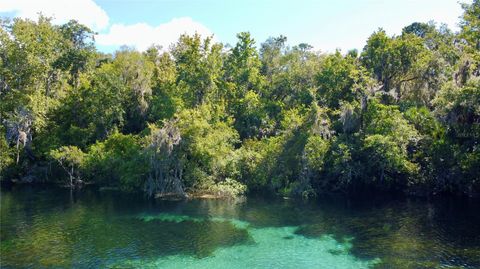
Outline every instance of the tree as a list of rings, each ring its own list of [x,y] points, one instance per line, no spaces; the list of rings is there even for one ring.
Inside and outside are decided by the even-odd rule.
[[[262,78],[260,72],[261,63],[257,52],[255,48],[255,41],[248,32],[243,32],[236,35],[238,40],[234,48],[232,49],[225,62],[225,71],[224,78],[228,84],[229,82],[227,97],[233,101],[237,98],[242,98],[249,90],[258,93],[260,92],[262,82]]]
[[[74,20],[55,26],[50,18],[42,16],[36,21],[26,19],[0,20],[0,135],[0,176],[7,178],[51,180],[64,167],[73,187],[81,179],[129,191],[144,190],[148,195],[175,193],[181,196],[197,192],[223,196],[240,195],[248,190],[307,196],[322,192],[360,192],[364,190],[393,190],[428,194],[446,192],[470,195],[480,193],[479,166],[480,109],[479,88],[480,65],[479,42],[479,0],[464,5],[458,33],[441,24],[415,22],[404,27],[400,35],[389,36],[382,28],[370,35],[362,51],[320,53],[304,42],[290,47],[285,36],[270,37],[258,47],[249,32],[240,32],[233,47],[214,42],[212,37],[182,35],[170,48],[163,48],[154,45],[142,53],[126,46],[110,55],[96,51],[94,31]],[[52,159],[58,161],[59,167],[49,165]]]
[[[221,56],[222,44],[212,44],[212,38],[208,37],[202,40],[200,35],[196,34],[193,36],[182,35],[177,43],[172,47],[171,52],[176,64],[177,74],[177,86],[183,95],[187,105],[193,107],[204,103],[208,100],[218,98],[218,81],[222,74],[222,58]]]
[[[176,195],[185,196],[183,177],[183,165],[179,159],[176,147],[181,142],[181,135],[175,121],[165,121],[163,127],[159,129],[154,126],[150,126],[151,132],[148,138],[149,144],[148,150],[150,157],[150,164],[151,170],[144,186],[145,191],[150,195],[158,194],[163,195],[175,194]]]
[[[114,131],[123,127],[125,123],[125,116],[129,98],[129,90],[124,83],[112,63],[107,63],[96,69],[88,84],[83,85],[77,90],[64,98],[64,105],[52,113],[52,120],[58,123],[57,129],[58,135],[65,145],[75,145],[86,149],[86,144],[90,144],[99,139],[104,139],[114,132]]]
[[[412,175],[417,172],[418,168],[415,164],[409,161],[406,150],[401,148],[401,146],[391,137],[378,134],[366,136],[364,143],[364,148],[368,157],[370,169],[374,169],[374,175],[379,177],[377,179],[379,185],[387,185],[400,186],[411,182],[401,182],[402,179],[401,174]],[[391,181],[395,181],[393,185]]]
[[[418,166],[410,161],[409,151],[413,149],[420,138],[417,131],[403,116],[397,107],[384,105],[378,103],[374,101],[369,104],[365,119],[363,146],[363,155],[362,159],[368,164],[366,170],[366,178],[372,175],[379,181],[380,186],[385,183],[386,178],[390,181],[398,181],[392,186],[404,186],[414,180],[418,171]]]
[[[349,56],[343,57],[338,50],[335,54],[327,56],[322,62],[321,69],[316,78],[318,90],[317,95],[317,99],[324,105],[334,109],[338,109],[340,105],[341,101],[351,102],[359,98],[363,95],[361,92],[365,90],[367,80],[366,73],[364,69],[356,64],[356,60]]]
[[[5,131],[0,128],[0,135],[1,133],[0,140],[0,181],[4,179],[4,171],[13,163],[13,159],[11,157],[11,151],[5,138],[4,132]]]
[[[85,71],[91,66],[95,51],[94,44],[94,32],[90,29],[74,20],[72,20],[60,27],[60,32],[63,37],[62,48],[63,46],[63,53],[56,60],[53,64],[55,67],[69,72],[70,76],[69,82],[74,88],[78,88],[80,83],[80,74]]]
[[[10,142],[15,144],[17,154],[16,158],[16,162],[18,165],[20,158],[20,145],[22,145],[24,149],[30,150],[30,144],[32,140],[32,131],[31,129],[33,121],[33,117],[29,111],[24,110],[20,110],[10,114],[8,118],[4,120],[4,124],[6,128],[6,140]],[[31,152],[29,150],[30,157],[32,158]]]
[[[85,157],[84,167],[85,175],[94,179],[97,184],[110,187],[116,187],[125,191],[136,191],[142,189],[149,167],[148,161],[142,143],[143,141],[136,136],[129,134],[127,135],[116,132],[108,136],[106,140],[97,142],[89,147]]]
[[[393,94],[395,99],[401,98],[404,91],[405,84],[417,81],[422,79],[424,73],[429,70],[424,66],[428,66],[429,56],[429,52],[425,47],[421,38],[413,34],[405,34],[401,36],[391,38],[387,36],[385,31],[380,29],[369,37],[361,55],[361,62],[375,77],[381,84],[381,89],[385,92]]]
[[[413,34],[421,38],[426,38],[428,34],[432,33],[432,32],[436,31],[435,26],[431,24],[415,22],[407,26],[402,29],[402,34]]]
[[[480,71],[480,30],[480,1],[474,0],[470,5],[465,3],[461,5],[464,10],[460,23],[461,31],[459,36],[463,42],[462,51],[463,52],[462,59],[460,63],[459,69],[456,75],[457,84],[464,85],[470,77],[480,77]]]
[[[145,56],[138,52],[127,49],[116,52],[114,60],[112,64],[114,69],[115,74],[119,76],[119,79],[123,84],[126,91],[124,101],[126,116],[125,122],[126,124],[125,128],[127,132],[138,132],[142,130],[146,127],[145,124],[146,116],[152,94],[152,80],[154,69],[154,64],[148,60]]]
[[[145,53],[148,60],[154,64],[154,72],[152,78],[152,98],[149,105],[149,121],[154,122],[171,118],[177,110],[183,106],[183,100],[181,97],[181,92],[179,92],[176,86],[177,75],[176,70],[176,65],[170,54],[166,52],[160,54],[159,48],[152,47]]]
[[[81,150],[74,146],[63,146],[56,150],[52,150],[50,153],[51,158],[57,161],[60,166],[62,167],[69,177],[69,187],[73,188],[81,182],[80,174],[80,170],[84,163],[84,154]]]
[[[464,10],[464,12],[461,18],[462,19],[460,23],[461,29],[461,36],[474,48],[478,51],[480,48],[480,0],[472,0],[474,1],[470,4],[465,3],[461,5]]]
[[[242,139],[261,136],[265,129],[265,123],[269,119],[264,107],[263,101],[260,96],[263,82],[263,78],[260,74],[261,63],[255,48],[255,42],[247,31],[237,34],[238,41],[234,48],[232,49],[225,62],[225,74],[224,74],[226,93],[230,113],[234,114],[235,122],[235,127]]]
[[[278,37],[271,37],[266,40],[261,46],[260,50],[260,54],[262,61],[262,72],[268,80],[271,80],[272,76],[276,73],[280,71],[281,65],[281,60],[282,56],[286,53],[287,49],[286,45],[287,37],[281,35]]]

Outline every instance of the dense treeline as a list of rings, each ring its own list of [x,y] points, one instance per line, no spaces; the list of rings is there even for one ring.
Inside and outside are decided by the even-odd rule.
[[[480,1],[476,0],[471,5],[464,4],[459,33],[433,23],[414,23],[404,28],[401,35],[389,36],[382,28],[371,34],[362,52],[323,54],[315,51],[307,44],[289,47],[284,36],[269,39],[257,48],[248,32],[237,34],[238,42],[232,47],[213,42],[211,38],[203,39],[199,36],[183,36],[167,50],[153,46],[143,53],[126,47],[111,55],[95,51],[93,31],[74,21],[58,26],[52,24],[49,18],[42,17],[37,21],[18,19],[1,21],[0,42],[0,176],[2,180],[32,182],[61,182],[71,186],[88,183],[134,191],[143,190],[149,194],[198,192],[229,196],[252,191],[308,196],[323,192],[397,191],[420,194],[449,193],[471,195],[480,193]]]

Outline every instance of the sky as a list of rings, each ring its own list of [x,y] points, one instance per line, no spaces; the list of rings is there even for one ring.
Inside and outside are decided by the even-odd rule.
[[[249,31],[259,45],[268,38],[283,35],[287,37],[287,43],[292,46],[301,43],[308,43],[318,50],[325,52],[331,52],[339,49],[345,52],[351,49],[362,49],[368,37],[381,26],[390,35],[400,34],[403,27],[415,22],[427,22],[432,20],[438,23],[446,23],[452,30],[458,30],[458,23],[462,10],[458,0],[293,0],[174,0],[0,0],[0,17],[18,17],[36,19],[39,12],[54,17],[53,23],[60,24],[74,18],[97,32],[96,41],[97,48],[104,52],[112,52],[124,44],[142,51],[154,44],[167,48],[178,39],[180,33],[192,34],[196,32],[205,37],[213,35],[215,41],[232,45],[236,44],[236,34],[243,31]],[[460,0],[471,4],[471,0]]]

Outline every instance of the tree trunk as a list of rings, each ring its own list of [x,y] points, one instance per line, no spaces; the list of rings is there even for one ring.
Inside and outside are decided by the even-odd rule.
[[[71,169],[71,170],[69,174],[70,176],[70,187],[72,188],[74,187],[73,182],[73,178],[74,168],[72,164]]]
[[[16,164],[20,163],[19,162],[19,143],[20,137],[18,136],[16,144],[17,155],[16,160]]]

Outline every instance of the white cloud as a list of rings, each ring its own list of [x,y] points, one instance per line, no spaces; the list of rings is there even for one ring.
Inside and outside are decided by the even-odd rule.
[[[54,17],[53,22],[57,24],[64,23],[72,19],[78,20],[79,22],[88,26],[95,30],[101,30],[106,28],[109,23],[109,18],[106,12],[92,0],[13,0],[0,0],[0,12],[13,12],[16,18],[17,17],[27,18],[37,20],[39,11],[44,15]]]
[[[155,26],[144,23],[128,24],[127,25],[116,23],[109,25],[109,15],[98,5],[92,0],[0,0],[0,13],[13,13],[14,17],[28,18],[34,20],[38,19],[39,13],[53,18],[53,24],[62,24],[74,19],[101,33],[95,38],[97,45],[117,48],[123,45],[132,46],[141,51],[145,50],[153,44],[160,45],[166,50],[173,43],[177,41],[179,36],[184,33],[191,35],[197,33],[204,37],[211,36],[212,32],[208,28],[188,17],[175,18],[168,22]]]
[[[98,35],[96,39],[97,44],[105,46],[119,46],[123,45],[132,46],[141,51],[145,50],[153,44],[160,45],[166,50],[171,44],[176,42],[181,34],[187,34],[191,35],[197,33],[204,37],[211,36],[212,32],[205,26],[195,21],[188,17],[183,17],[181,18],[175,18],[168,22],[154,27],[145,23],[140,23],[129,25],[117,24],[113,24],[107,33]]]

